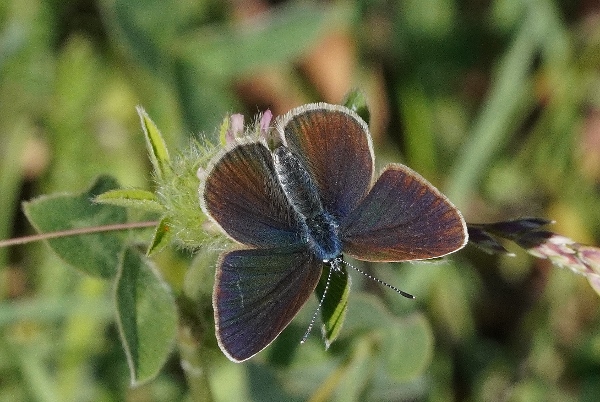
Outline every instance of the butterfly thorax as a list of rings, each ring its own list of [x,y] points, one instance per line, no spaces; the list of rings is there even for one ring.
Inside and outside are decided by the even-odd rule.
[[[324,261],[329,261],[341,255],[341,244],[338,233],[338,225],[333,216],[324,209],[317,188],[308,171],[301,161],[285,146],[280,146],[273,152],[275,169],[278,180],[286,197],[305,225],[306,239],[317,256]]]

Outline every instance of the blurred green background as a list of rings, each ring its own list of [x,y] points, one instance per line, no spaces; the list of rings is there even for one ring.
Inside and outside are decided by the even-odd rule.
[[[319,101],[339,103],[353,87],[364,91],[371,109],[371,129],[379,168],[392,161],[408,164],[445,192],[470,222],[489,222],[530,215],[556,220],[551,229],[584,244],[600,245],[600,4],[595,0],[476,0],[248,1],[4,0],[0,7],[0,240],[33,233],[20,209],[20,202],[43,194],[83,191],[100,172],[116,176],[122,185],[152,188],[152,178],[135,105],[142,105],[163,133],[171,150],[183,149],[201,133],[210,138],[227,113],[244,112],[248,122],[255,113],[269,108],[277,115],[304,103]],[[512,249],[517,257],[491,256],[469,247],[441,262],[366,266],[378,277],[417,296],[412,302],[353,275],[350,311],[340,340],[326,353],[316,330],[305,345],[297,345],[317,303],[310,304],[275,344],[248,363],[234,365],[218,352],[213,333],[208,334],[210,388],[215,401],[276,400],[472,401],[597,400],[600,390],[600,299],[583,278]],[[176,351],[156,380],[131,390],[126,360],[115,327],[111,283],[83,276],[58,259],[43,243],[0,250],[0,399],[8,401],[135,401],[192,399],[194,383],[185,377]],[[164,276],[184,272],[194,256],[176,250],[157,257]],[[378,356],[391,342],[392,350],[416,352]],[[395,328],[397,337],[376,326]],[[212,271],[203,286],[210,292]]]

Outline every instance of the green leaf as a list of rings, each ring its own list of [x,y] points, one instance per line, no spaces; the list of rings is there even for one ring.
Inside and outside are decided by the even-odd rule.
[[[322,327],[322,332],[327,349],[338,335],[340,331],[346,315],[348,304],[348,298],[351,282],[344,265],[339,264],[340,271],[335,270],[331,273],[331,277],[325,298],[321,307]],[[330,264],[323,264],[323,272],[316,288],[316,293],[320,301],[323,297],[323,293],[325,289],[328,275],[331,268]]]
[[[234,30],[224,26],[208,31],[204,29],[191,36],[182,38],[181,45],[183,57],[195,66],[196,72],[203,72],[221,79],[228,79],[249,73],[262,67],[290,61],[300,56],[329,28],[348,18],[348,9],[341,7],[324,8],[306,3],[278,8],[266,19],[260,21],[245,29]]]
[[[347,319],[342,336],[343,338],[350,337],[375,330],[388,325],[387,321],[393,317],[378,298],[358,292],[355,292],[352,296],[349,306]]]
[[[417,83],[406,83],[399,92],[399,108],[406,133],[405,137],[405,144],[407,161],[407,165],[419,172],[426,177],[435,177],[436,173],[436,158],[434,121],[431,102],[428,98],[423,87]]]
[[[206,133],[209,139],[216,142],[216,133],[215,128],[220,122],[221,117],[233,109],[242,108],[229,83],[204,73],[191,61],[183,60],[176,64],[175,75],[175,88],[180,111],[185,125],[189,131]]]
[[[422,374],[428,366],[433,356],[433,333],[428,321],[422,314],[415,314],[413,315],[399,319],[393,319],[387,324],[381,351],[382,356],[387,363],[387,372],[393,376],[396,381],[405,382],[412,380]]]
[[[177,312],[174,298],[169,288],[159,276],[155,268],[138,252],[131,248],[126,248],[123,252],[115,293],[117,312],[117,323],[130,370],[132,385],[138,385],[155,377],[161,369],[173,348],[177,330]]]
[[[160,251],[170,244],[172,237],[172,231],[171,233],[169,222],[167,218],[163,218],[156,227],[152,241],[146,253],[148,256],[152,254]]]
[[[228,130],[230,129],[231,121],[231,116],[227,115],[223,120],[219,128],[219,144],[224,147],[227,145],[227,138],[226,140]]]
[[[108,176],[100,176],[88,191],[79,195],[67,194],[44,196],[23,204],[24,212],[31,223],[39,233],[55,232],[76,229],[83,229],[112,224],[125,223],[127,219],[126,209],[120,207],[94,204],[93,200],[98,195],[119,187],[116,180]],[[127,235],[124,231],[100,232],[102,233],[83,234],[47,240],[49,245],[54,252],[67,263],[87,274],[104,278],[110,278],[116,274],[119,263],[119,255]]]
[[[85,299],[78,299],[69,294],[60,298],[54,297],[4,301],[0,305],[0,328],[26,321],[47,322],[59,321],[71,316],[78,314],[90,316],[107,321],[113,317],[114,311],[112,304],[106,298],[96,297]]]
[[[123,207],[130,207],[137,208],[151,212],[164,212],[164,207],[158,200],[153,192],[140,189],[117,189],[108,191],[97,196],[94,200],[95,202]]]
[[[519,123],[516,119],[517,116],[526,116],[535,106],[532,93],[533,81],[531,75],[532,66],[539,54],[542,41],[547,35],[547,31],[551,25],[546,17],[548,10],[543,7],[529,7],[510,46],[500,61],[492,82],[488,97],[470,131],[469,138],[462,149],[450,174],[449,188],[446,194],[459,209],[468,204],[469,198],[483,176],[487,174],[490,162],[504,147],[509,137]]]
[[[362,396],[371,380],[377,364],[376,358],[373,355],[373,342],[367,338],[356,338],[353,342],[351,354],[335,375],[328,377],[326,382],[320,386],[321,392],[328,389],[332,391],[332,394],[327,396],[326,400],[335,401],[358,401],[363,400]]]
[[[430,325],[426,318],[418,313],[403,317],[398,317],[390,313],[379,299],[371,295],[357,294],[352,297],[349,307],[347,321],[345,329],[342,333],[343,337],[350,336],[354,333],[371,334],[376,335],[375,339],[381,339],[378,355],[382,363],[386,365],[386,370],[396,381],[407,382],[414,379],[422,374],[428,366],[433,356],[433,333]],[[357,339],[356,335],[353,339]]]
[[[32,137],[34,130],[34,124],[28,125],[24,123],[20,123],[3,132],[2,148],[0,152],[0,189],[0,211],[3,211],[3,217],[0,221],[0,239],[5,239],[9,237],[14,225],[13,219],[17,209],[13,207],[17,203],[23,172],[23,165],[20,160],[26,147],[26,141]],[[7,249],[2,249],[0,252],[0,266],[6,266]]]
[[[106,0],[98,4],[109,28],[107,33],[114,35],[114,39],[126,48],[126,52],[140,64],[147,66],[153,73],[169,74],[173,61],[173,44],[179,34],[209,17],[208,12],[214,8],[209,2],[199,1],[166,2],[161,0],[147,0],[143,2],[133,2],[125,0]]]
[[[183,293],[188,299],[195,300],[207,300],[212,301],[212,296],[214,284],[215,269],[219,255],[221,254],[221,250],[217,247],[209,246],[204,246],[195,251],[193,260],[186,272],[183,282]]]
[[[145,137],[150,159],[154,169],[155,174],[158,180],[163,181],[165,178],[166,171],[168,168],[170,160],[166,144],[159,130],[147,114],[142,107],[138,106],[136,109],[140,118]]]
[[[345,99],[342,104],[356,113],[368,124],[370,120],[370,112],[367,103],[366,98],[363,92],[357,89],[353,89],[347,94]]]

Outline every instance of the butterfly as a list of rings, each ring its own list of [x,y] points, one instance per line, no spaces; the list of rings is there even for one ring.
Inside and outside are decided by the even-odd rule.
[[[290,322],[313,293],[322,273],[324,263],[332,263],[344,253],[359,260],[383,262],[393,262],[426,259],[443,256],[462,248],[467,242],[466,224],[460,212],[444,195],[417,173],[402,164],[389,164],[374,182],[374,157],[371,137],[366,123],[354,111],[342,106],[315,102],[295,108],[279,118],[276,125],[281,144],[272,151],[264,140],[241,140],[215,157],[205,171],[199,191],[202,209],[225,233],[244,247],[222,253],[217,263],[213,299],[216,335],[220,348],[229,359],[236,362],[247,360],[269,345]]]

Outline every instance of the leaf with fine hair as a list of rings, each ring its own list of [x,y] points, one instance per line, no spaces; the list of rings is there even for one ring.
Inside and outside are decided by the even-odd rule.
[[[150,160],[153,166],[156,177],[159,181],[165,180],[168,173],[168,168],[170,161],[168,150],[162,135],[154,123],[142,107],[138,106],[136,109],[140,118],[145,137],[145,138]]]
[[[173,348],[177,331],[177,312],[174,298],[169,288],[159,275],[153,265],[136,250],[132,248],[126,248],[123,252],[115,289],[115,294],[117,313],[117,323],[130,371],[131,383],[134,387],[150,380],[156,376],[166,361]]]
[[[172,230],[171,232],[168,218],[163,218],[156,227],[153,238],[148,249],[146,253],[149,256],[153,254],[162,250],[171,243],[172,237]]]
[[[154,193],[146,190],[138,189],[117,189],[115,190],[110,190],[97,196],[94,201],[101,204],[115,205],[116,206],[136,208],[150,212],[164,212],[165,208],[158,200]]]
[[[100,176],[94,183],[89,190],[81,194],[63,194],[43,196],[24,203],[23,208],[25,214],[31,223],[39,233],[56,232],[90,228],[108,225],[123,224],[127,222],[127,214],[125,208],[109,205],[100,205],[93,202],[97,195],[119,188],[116,180],[109,176]],[[105,278],[111,278],[116,274],[119,263],[119,255],[127,236],[127,232],[114,230],[104,232],[73,235],[47,240],[48,245],[58,256],[70,265],[90,275]]]

